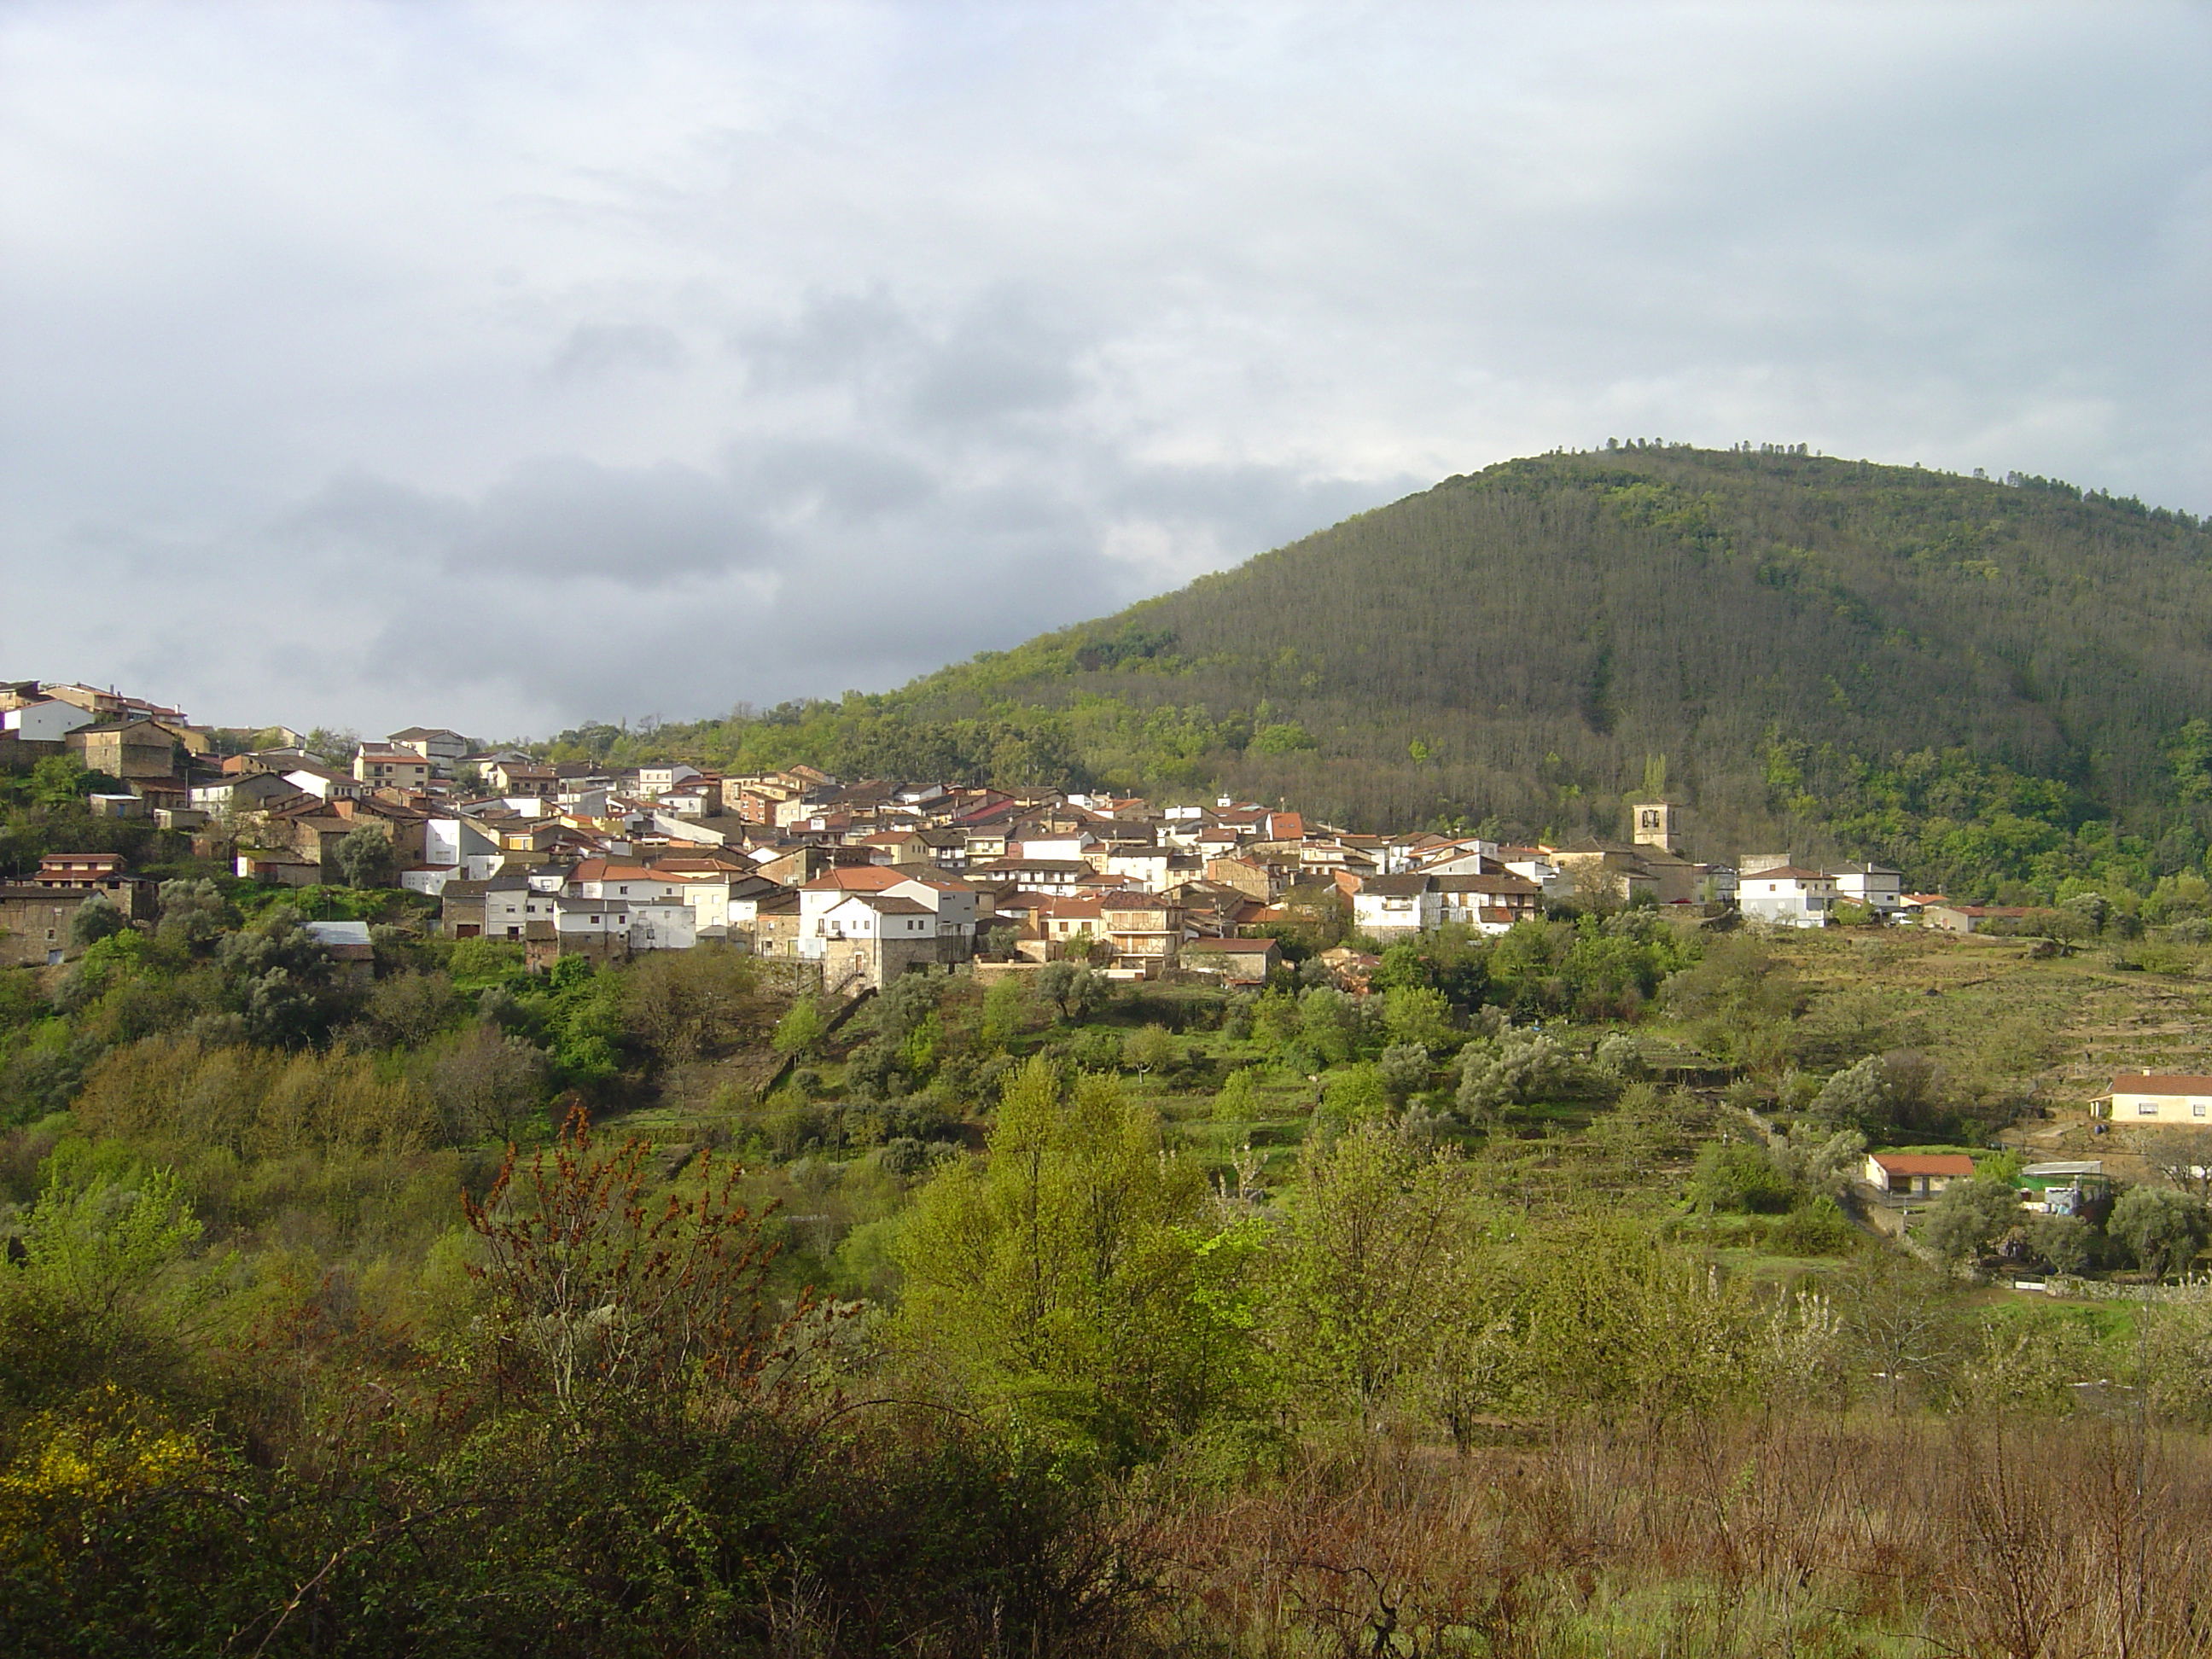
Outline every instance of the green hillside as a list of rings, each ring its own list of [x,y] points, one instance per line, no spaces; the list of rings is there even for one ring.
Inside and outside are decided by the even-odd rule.
[[[1660,783],[1690,808],[1692,850],[1719,858],[1749,845],[1885,856],[1982,897],[2021,884],[2049,895],[2081,880],[2141,888],[2200,864],[2212,816],[2212,535],[2193,518],[2030,477],[2002,482],[1786,453],[1641,447],[1516,460],[1442,483],[1123,612],[944,670],[898,692],[655,735],[744,763],[807,757],[857,770],[1041,782],[1075,778],[1167,795],[1220,787],[1370,828],[1458,820],[1516,834],[1616,830],[1626,799]]]

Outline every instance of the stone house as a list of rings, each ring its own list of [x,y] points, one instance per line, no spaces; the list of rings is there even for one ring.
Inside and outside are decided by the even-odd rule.
[[[78,755],[88,769],[101,772],[126,782],[176,778],[180,774],[183,747],[169,731],[153,720],[141,719],[113,724],[82,726],[68,732],[64,740],[71,751]]]
[[[1101,901],[1101,917],[1106,938],[1115,949],[1116,971],[1139,974],[1146,978],[1158,977],[1177,965],[1184,927],[1184,910],[1172,898],[1158,894],[1125,890],[1104,896]]]

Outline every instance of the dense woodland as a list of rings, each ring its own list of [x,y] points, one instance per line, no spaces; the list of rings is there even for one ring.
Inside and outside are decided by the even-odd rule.
[[[1725,452],[1642,444],[1509,462],[1437,486],[1114,617],[975,659],[889,695],[798,705],[640,733],[592,726],[562,734],[553,754],[640,758],[669,754],[753,770],[805,760],[844,774],[946,778],[1014,787],[1088,782],[1167,797],[1220,788],[1365,829],[1465,824],[1513,836],[1618,835],[1626,799],[1656,787],[1689,805],[1692,854],[1726,862],[1744,848],[1881,858],[1961,900],[2058,900],[2085,885],[2141,891],[2202,866],[2212,811],[2212,534],[2191,517],[2032,477],[1992,481],[1759,447]]]
[[[1118,987],[1073,962],[1016,977],[920,974],[848,1010],[717,946],[532,975],[503,942],[436,939],[406,895],[258,889],[174,860],[148,925],[87,909],[81,961],[0,977],[0,1644],[19,1654],[1679,1654],[2198,1652],[2212,1586],[2191,1521],[2212,1493],[2212,1304],[2056,1301],[1977,1288],[1976,1273],[2063,1272],[2117,1293],[2185,1273],[2212,1230],[2188,1157],[2148,1144],[2106,1204],[2081,1218],[2020,1212],[1991,1139],[2079,1096],[2065,1068],[2082,1054],[2198,1066],[2212,969],[2199,929],[2079,909],[2065,941],[1720,934],[1632,908],[1392,945],[1365,994],[1331,985],[1311,955],[1346,920],[1313,907],[1278,981],[1255,994],[1182,982]],[[1855,1214],[1848,1179],[1868,1145],[1973,1149],[1985,1164],[1898,1244]],[[376,976],[353,982],[301,929],[307,915],[371,918]],[[68,821],[67,804],[22,806],[22,829]]]

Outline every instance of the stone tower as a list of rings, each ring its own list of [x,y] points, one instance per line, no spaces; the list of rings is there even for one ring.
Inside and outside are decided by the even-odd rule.
[[[1655,847],[1671,853],[1675,850],[1674,808],[1667,802],[1633,804],[1631,809],[1634,845]]]

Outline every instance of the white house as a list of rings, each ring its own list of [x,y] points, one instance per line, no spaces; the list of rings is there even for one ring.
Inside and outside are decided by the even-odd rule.
[[[1075,896],[1084,882],[1097,872],[1085,860],[1024,857],[1005,858],[981,863],[971,863],[966,873],[978,880],[994,885],[1011,884],[1024,890],[1060,896]]]
[[[313,795],[325,801],[359,799],[365,787],[359,781],[313,762],[301,762],[283,773],[282,776],[299,792]]]
[[[872,892],[850,892],[838,895],[836,902],[817,913],[814,937],[816,941],[885,939],[921,943],[935,938],[937,919],[928,907],[910,898]]]
[[[1383,943],[1436,928],[1441,918],[1441,897],[1431,878],[1424,872],[1367,878],[1352,898],[1354,930]]]
[[[757,921],[760,905],[788,896],[790,890],[763,876],[719,872],[687,875],[684,880],[684,896],[693,909],[696,931],[702,939],[723,939],[733,934],[750,935]]]
[[[456,816],[433,816],[423,822],[424,851],[422,864],[400,872],[399,884],[403,889],[438,896],[451,880],[484,881],[499,871],[506,858],[497,839],[468,819]]]
[[[1939,1194],[1954,1181],[1972,1181],[1975,1171],[1972,1158],[1963,1154],[1908,1154],[1869,1153],[1863,1170],[1864,1179],[1878,1191],[1895,1195],[1926,1196]]]
[[[1106,856],[1106,845],[1085,831],[1073,834],[1037,837],[1025,837],[1009,846],[1007,857],[1031,860],[1081,861],[1093,869],[1100,867],[1099,861]]]
[[[682,763],[669,763],[640,767],[638,770],[638,792],[649,799],[656,799],[674,791],[681,786],[704,776],[701,769]]]
[[[457,817],[437,816],[426,820],[424,826],[425,848],[424,864],[433,866],[452,865],[458,867],[463,879],[484,880],[497,870],[504,856],[497,838],[468,820]]]
[[[1498,845],[1492,842],[1462,840],[1421,860],[1418,867],[1432,875],[1480,875],[1500,872],[1507,868]]]
[[[1502,934],[1519,921],[1542,918],[1542,892],[1535,882],[1500,870],[1494,873],[1474,873],[1434,877],[1440,923],[1462,925],[1486,933]]]
[[[1784,863],[1745,873],[1739,879],[1737,903],[1744,916],[1780,926],[1820,928],[1827,925],[1836,895],[1836,878],[1825,873]]]
[[[2144,1073],[2116,1075],[2108,1089],[2088,1103],[2092,1116],[2118,1122],[2175,1123],[2212,1127],[2212,1076],[2196,1074],[2164,1074]]]
[[[604,859],[588,859],[575,866],[563,888],[568,896],[594,899],[645,900],[672,900],[688,904],[685,881],[661,875],[647,866],[618,864]]]
[[[1899,914],[1903,908],[1903,872],[1890,867],[1874,864],[1845,864],[1833,872],[1837,898],[1870,908],[1885,920]]]
[[[622,943],[632,950],[690,949],[698,942],[691,908],[681,900],[613,900],[564,896],[544,901],[552,907],[556,938],[580,945],[595,943]]]
[[[659,806],[681,817],[698,817],[719,808],[721,798],[719,783],[688,783],[656,797]]]
[[[823,954],[824,941],[836,936],[830,931],[829,918],[849,894],[866,893],[910,901],[922,907],[932,920],[926,934],[937,942],[942,960],[965,961],[972,949],[977,918],[977,894],[968,884],[948,877],[898,867],[871,865],[838,867],[826,871],[799,889],[800,912],[799,951],[802,957],[818,957]],[[902,927],[896,932],[902,937],[916,931]]]
[[[352,763],[355,780],[372,787],[421,790],[428,787],[432,771],[432,762],[412,748],[394,744],[362,743],[358,747]]]
[[[27,703],[0,714],[0,729],[14,732],[23,741],[61,742],[70,731],[94,723],[95,716],[89,711],[58,699],[50,698]]]
[[[1126,877],[1140,887],[1152,891],[1164,891],[1170,883],[1174,856],[1172,850],[1167,848],[1134,848],[1108,853],[1103,860],[1103,873]]]
[[[1498,856],[1506,870],[1535,884],[1547,899],[1565,899],[1575,891],[1572,875],[1560,867],[1548,854],[1540,848],[1508,847],[1500,848]]]

